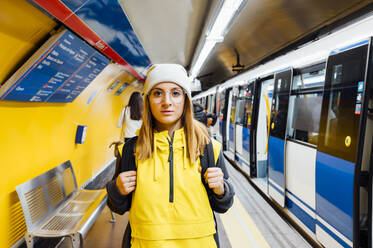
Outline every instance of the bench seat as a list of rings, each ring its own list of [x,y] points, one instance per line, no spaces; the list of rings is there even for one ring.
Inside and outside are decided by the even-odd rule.
[[[105,206],[107,197],[106,190],[95,190],[77,189],[75,175],[69,160],[63,164],[58,166],[47,172],[24,183],[16,187],[21,203],[24,214],[27,227],[27,232],[25,236],[26,243],[29,248],[34,246],[34,238],[69,237],[73,247],[82,247],[83,239]]]

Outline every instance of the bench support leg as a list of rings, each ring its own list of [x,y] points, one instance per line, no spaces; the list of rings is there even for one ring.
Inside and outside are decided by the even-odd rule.
[[[69,235],[72,245],[73,248],[79,248],[83,247],[83,241],[81,235],[79,233],[75,233],[70,235]]]
[[[111,211],[111,217],[112,217],[110,221],[111,223],[115,223],[116,221],[116,219],[114,214],[111,210],[110,213]]]
[[[25,237],[27,248],[33,248],[34,246],[34,240],[32,235],[28,233],[26,233]]]

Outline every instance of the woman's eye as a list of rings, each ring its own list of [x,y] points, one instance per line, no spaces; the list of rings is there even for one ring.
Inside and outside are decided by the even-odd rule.
[[[160,91],[153,91],[153,96],[157,97],[162,96],[162,92]]]
[[[179,91],[177,90],[172,92],[172,96],[177,97],[181,95],[182,93]]]

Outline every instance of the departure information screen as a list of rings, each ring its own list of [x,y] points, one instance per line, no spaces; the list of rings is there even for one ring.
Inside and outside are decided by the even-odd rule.
[[[23,101],[46,102],[72,102],[111,61],[102,55],[70,31],[66,30],[53,36],[0,88],[0,100]]]

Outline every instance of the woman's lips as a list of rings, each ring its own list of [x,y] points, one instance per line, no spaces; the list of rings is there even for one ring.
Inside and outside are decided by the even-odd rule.
[[[171,115],[173,112],[174,111],[164,110],[166,111],[161,111],[162,114],[167,115]]]

